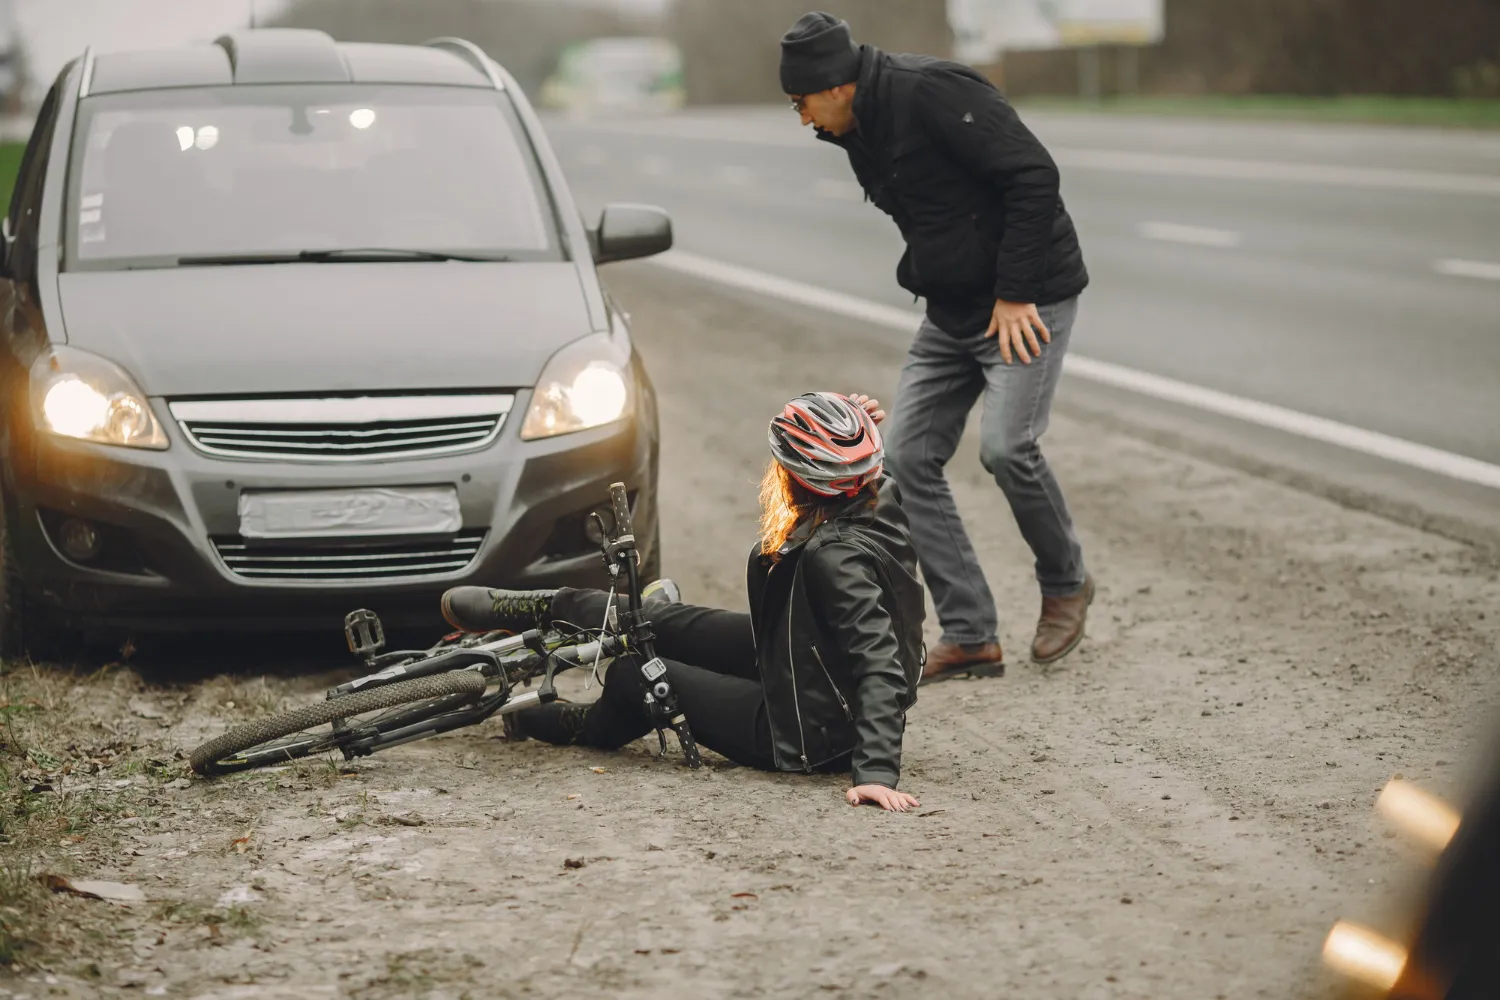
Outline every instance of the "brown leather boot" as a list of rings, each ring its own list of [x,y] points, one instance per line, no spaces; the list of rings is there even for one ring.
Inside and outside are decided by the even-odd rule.
[[[944,641],[929,649],[920,684],[926,685],[959,676],[986,677],[998,677],[1004,674],[1003,652],[999,643],[990,643],[973,647],[966,647]]]
[[[1086,578],[1083,588],[1075,595],[1060,597],[1043,597],[1041,613],[1032,649],[1033,662],[1044,665],[1056,662],[1074,649],[1084,636],[1087,611],[1095,593],[1094,581],[1090,573]]]

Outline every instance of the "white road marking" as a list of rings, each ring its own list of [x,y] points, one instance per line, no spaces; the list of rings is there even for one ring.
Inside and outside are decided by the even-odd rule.
[[[1420,191],[1428,193],[1461,194],[1500,197],[1500,177],[1482,175],[1292,162],[1251,160],[1069,148],[1054,149],[1054,160],[1068,168],[1168,176],[1326,185],[1367,189]]]
[[[1066,357],[1065,372],[1085,379],[1133,391],[1150,397],[1225,416],[1462,481],[1500,490],[1500,466],[1342,423],[1074,354]],[[845,316],[851,319],[908,333],[914,332],[922,318],[920,314],[797,281],[684,252],[672,251],[652,258],[656,263],[679,273]]]
[[[640,173],[649,176],[663,176],[669,171],[669,163],[665,158],[658,156],[648,156],[638,161],[637,168]]]
[[[1492,175],[1298,162],[1242,159],[1134,152],[1060,145],[1049,147],[1057,163],[1067,169],[1208,179],[1319,185],[1376,190],[1395,190],[1431,193],[1500,197],[1500,177]],[[658,123],[589,123],[590,131],[694,141],[714,141],[808,149],[819,147],[813,136],[751,123],[695,122],[675,126]]]
[[[1141,236],[1148,239],[1207,247],[1230,248],[1238,246],[1241,242],[1241,235],[1235,231],[1162,222],[1148,222],[1140,225],[1137,230]]]
[[[1434,262],[1434,270],[1438,273],[1446,275],[1500,281],[1500,263],[1459,259],[1443,259]]]
[[[839,200],[863,202],[864,198],[863,190],[858,182],[819,177],[813,181],[813,192],[820,196]]]
[[[754,180],[754,174],[746,167],[734,165],[720,166],[716,171],[716,177],[721,183],[731,186],[749,186]]]

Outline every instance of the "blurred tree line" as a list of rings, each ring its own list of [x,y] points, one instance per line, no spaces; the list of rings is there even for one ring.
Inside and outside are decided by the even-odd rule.
[[[1500,97],[1500,0],[1164,0],[1167,34],[1163,43],[1134,52],[1128,76],[1146,94],[1377,94]],[[568,43],[610,35],[666,34],[682,48],[688,100],[696,104],[727,104],[779,100],[779,37],[803,12],[818,8],[849,19],[856,39],[890,50],[949,55],[953,40],[945,0],[670,0],[662,19],[633,15],[602,0],[300,0],[276,21],[280,25],[323,29],[343,40],[417,42],[438,35],[458,35],[473,40],[508,68],[527,92],[536,95]],[[1002,64],[984,68],[1013,96],[1077,93],[1079,53],[1075,50],[1006,53]],[[1113,64],[1121,53],[1105,49],[1101,76],[1107,94],[1118,77]]]
[[[857,43],[870,43],[888,50],[949,56],[953,41],[944,0],[674,0],[668,16],[668,31],[683,51],[685,81],[691,103],[718,104],[773,101],[783,98],[779,83],[780,37],[804,12],[822,10],[848,20]]]
[[[685,83],[692,103],[743,103],[778,99],[779,38],[802,13],[820,8],[851,20],[858,41],[869,41],[886,48],[946,55],[953,44],[944,0],[671,0],[664,23],[620,10],[606,2],[547,0],[300,0],[274,22],[278,26],[321,29],[344,41],[419,42],[437,35],[457,35],[472,40],[507,68],[526,92],[535,96],[567,44],[595,37],[638,34],[664,34],[674,39],[683,50]]]
[[[1138,51],[1139,92],[1150,94],[1294,94],[1299,95],[1380,94],[1426,96],[1500,97],[1500,0],[1165,0],[1166,37],[1162,43]],[[1077,51],[1009,52],[992,73],[1011,95],[1076,93],[1078,85]],[[1101,77],[1107,91],[1117,75],[1112,69],[1121,52],[1105,49]]]
[[[320,29],[343,41],[417,43],[439,36],[456,35],[475,43],[505,67],[528,95],[535,96],[548,76],[555,70],[562,48],[573,42],[597,37],[659,33],[661,27],[651,18],[644,18],[607,6],[544,0],[300,0],[272,22],[277,26]]]

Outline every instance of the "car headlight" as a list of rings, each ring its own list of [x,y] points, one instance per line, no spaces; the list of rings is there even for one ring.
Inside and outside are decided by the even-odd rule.
[[[628,412],[632,394],[632,379],[628,357],[618,339],[602,333],[574,342],[556,353],[544,367],[520,433],[523,440],[535,440],[606,425],[620,419]]]
[[[111,361],[74,348],[56,346],[36,361],[30,372],[31,397],[35,420],[40,428],[61,436],[106,444],[162,450],[168,447],[168,440],[142,391],[122,368]]]

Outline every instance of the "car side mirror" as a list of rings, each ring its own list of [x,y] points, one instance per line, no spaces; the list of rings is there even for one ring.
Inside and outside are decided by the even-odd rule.
[[[616,203],[607,205],[601,214],[599,225],[590,235],[595,263],[601,265],[610,262],[648,257],[669,250],[673,244],[672,220],[664,210],[648,205]]]

